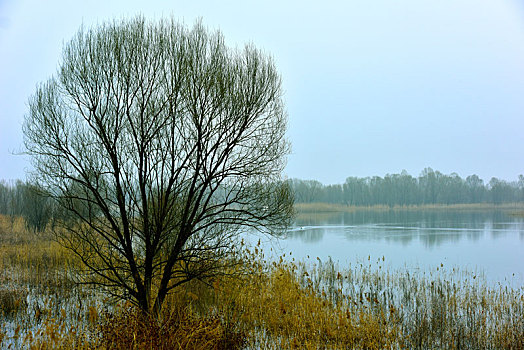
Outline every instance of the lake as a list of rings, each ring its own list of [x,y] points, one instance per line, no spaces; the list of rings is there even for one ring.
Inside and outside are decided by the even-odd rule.
[[[286,259],[292,258],[314,262],[317,257],[324,261],[330,257],[342,268],[351,264],[367,261],[376,261],[384,257],[386,267],[396,269],[423,269],[427,271],[438,268],[442,269],[468,271],[476,275],[484,275],[488,283],[499,283],[519,288],[524,286],[524,218],[509,215],[508,211],[473,211],[417,210],[409,211],[390,210],[378,211],[363,210],[345,213],[298,214],[294,225],[288,232],[285,240],[262,240],[265,251],[280,254],[286,254]]]

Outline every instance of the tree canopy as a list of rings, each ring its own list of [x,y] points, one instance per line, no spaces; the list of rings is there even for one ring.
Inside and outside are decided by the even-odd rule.
[[[282,99],[281,79],[271,58],[251,45],[235,50],[227,47],[220,32],[210,32],[198,21],[191,30],[172,19],[150,22],[140,17],[130,20],[116,21],[88,29],[82,28],[72,40],[65,45],[57,74],[39,86],[29,100],[29,112],[24,121],[25,146],[34,166],[34,176],[49,195],[70,214],[60,224],[66,229],[59,239],[79,256],[87,268],[84,282],[99,284],[115,295],[126,295],[145,312],[158,313],[166,296],[173,288],[192,279],[212,276],[227,262],[238,234],[251,229],[275,235],[288,225],[292,213],[293,197],[288,185],[280,178],[290,146],[285,136],[287,117]]]

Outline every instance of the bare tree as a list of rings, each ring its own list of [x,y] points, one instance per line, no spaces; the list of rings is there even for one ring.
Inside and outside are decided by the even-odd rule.
[[[152,22],[137,18],[110,23],[91,29],[82,29],[64,48],[62,60],[55,76],[39,86],[29,101],[30,110],[24,122],[25,144],[33,162],[37,179],[70,214],[62,223],[68,231],[60,239],[81,258],[87,268],[86,281],[100,285],[119,295],[127,295],[145,312],[158,316],[167,293],[191,279],[212,276],[227,262],[237,236],[247,230],[254,229],[275,235],[288,225],[292,211],[292,194],[280,177],[290,148],[285,136],[287,117],[283,103],[280,77],[271,59],[250,45],[240,50],[228,49],[220,32],[210,32],[198,21],[191,30],[171,20]]]

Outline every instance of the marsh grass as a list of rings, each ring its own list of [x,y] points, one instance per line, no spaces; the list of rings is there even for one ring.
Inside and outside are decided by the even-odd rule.
[[[89,326],[87,310],[91,307],[98,307],[102,305],[99,296],[88,289],[76,286],[73,277],[74,258],[55,241],[49,233],[36,233],[27,229],[23,219],[19,217],[12,218],[0,215],[0,344],[2,348],[34,348],[38,349],[55,348],[89,348],[89,343],[85,340],[93,337]]]
[[[330,260],[324,262],[319,259],[309,262],[280,261],[266,264],[256,264],[264,259],[256,249],[252,257],[254,271],[241,283],[232,281],[230,285],[223,282],[216,304],[221,306],[223,314],[230,313],[246,327],[247,342],[253,348],[336,348],[381,349],[385,348],[450,349],[524,349],[524,289],[515,290],[501,285],[489,286],[482,277],[454,269],[448,270],[443,266],[438,266],[432,272],[414,271],[393,271],[386,269],[384,259],[370,260],[342,269]]]
[[[0,347],[39,349],[292,349],[441,349],[524,349],[524,289],[514,289],[501,284],[489,285],[482,276],[439,265],[430,271],[412,270],[389,270],[384,259],[370,259],[343,268],[330,260],[322,261],[318,258],[297,262],[289,254],[274,261],[267,259],[259,246],[246,248],[234,270],[212,280],[190,282],[168,297],[160,320],[151,320],[126,303],[111,304],[101,291],[74,284],[75,263],[71,256],[48,235],[28,232],[20,219],[0,217],[0,309]]]

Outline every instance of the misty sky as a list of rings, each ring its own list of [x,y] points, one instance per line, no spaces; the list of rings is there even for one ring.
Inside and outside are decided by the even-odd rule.
[[[140,13],[151,19],[171,15],[190,26],[199,16],[209,28],[222,30],[229,45],[238,46],[250,41],[273,56],[282,75],[289,118],[289,136],[293,150],[287,161],[286,176],[319,180],[325,183],[341,183],[349,176],[368,176],[399,172],[403,169],[416,176],[428,166],[446,173],[456,172],[463,177],[475,173],[488,182],[492,176],[513,181],[524,169],[524,6],[520,0],[403,0],[315,1],[251,1],[247,0],[199,1],[80,1],[60,1],[0,0],[0,179],[24,178],[30,163],[22,156],[13,154],[23,150],[22,125],[28,98],[34,92],[36,84],[49,78],[57,68],[63,43],[71,38],[81,25],[92,26],[112,18],[130,17]]]

